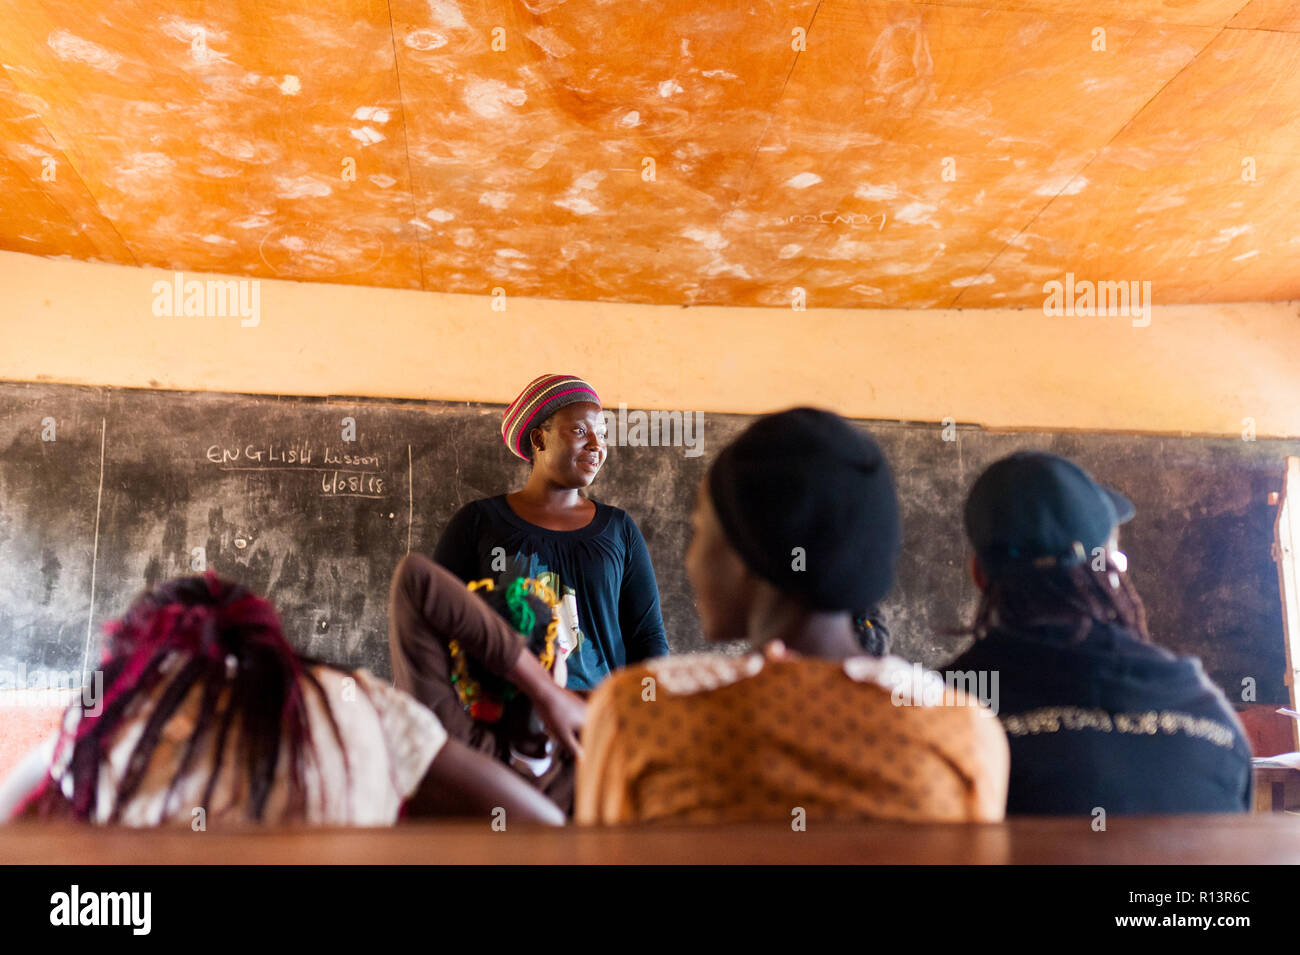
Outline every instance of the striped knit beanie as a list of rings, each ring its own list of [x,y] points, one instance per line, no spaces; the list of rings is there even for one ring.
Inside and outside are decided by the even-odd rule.
[[[548,374],[534,379],[508,407],[504,415],[501,431],[504,441],[512,453],[526,461],[531,461],[531,447],[528,443],[528,435],[532,429],[539,426],[560,408],[578,402],[601,403],[598,395],[588,383],[572,375]]]

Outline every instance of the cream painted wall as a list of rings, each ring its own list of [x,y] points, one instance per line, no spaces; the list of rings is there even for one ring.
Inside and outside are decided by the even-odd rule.
[[[491,310],[491,298],[261,279],[258,325],[245,328],[238,317],[155,317],[153,283],[172,280],[172,272],[57,260],[0,251],[0,379],[191,390],[509,402],[530,377],[549,371],[578,373],[593,383],[608,406],[626,401],[628,407],[757,413],[801,403],[821,404],[851,417],[937,421],[947,417],[992,428],[1080,429],[1239,435],[1245,418],[1253,418],[1259,436],[1300,436],[1300,323],[1295,302],[1157,307],[1147,328],[1123,317],[1047,318],[1039,310],[935,311],[684,308],[510,298],[505,313]]]

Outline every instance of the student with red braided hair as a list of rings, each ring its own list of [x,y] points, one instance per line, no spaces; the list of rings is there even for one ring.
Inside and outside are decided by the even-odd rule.
[[[0,787],[0,819],[58,817],[131,826],[299,822],[339,825],[387,825],[406,815],[490,816],[496,807],[505,808],[510,821],[561,824],[563,813],[509,769],[451,738],[429,709],[363,670],[345,671],[297,655],[282,634],[278,616],[269,602],[211,573],[174,579],[139,597],[121,619],[108,624],[102,699],[69,707],[58,735],[27,758]]]

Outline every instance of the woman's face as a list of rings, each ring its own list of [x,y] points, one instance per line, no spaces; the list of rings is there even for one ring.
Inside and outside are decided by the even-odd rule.
[[[692,518],[693,535],[685,559],[685,568],[694,593],[704,635],[710,642],[723,642],[745,639],[747,635],[748,596],[750,579],[747,568],[726,537],[707,492],[707,476],[700,485]]]
[[[560,409],[551,417],[547,427],[532,435],[532,440],[543,444],[543,449],[534,451],[534,467],[542,470],[545,476],[554,483],[567,488],[582,488],[590,485],[606,459],[606,424],[599,405],[587,401],[568,405]]]

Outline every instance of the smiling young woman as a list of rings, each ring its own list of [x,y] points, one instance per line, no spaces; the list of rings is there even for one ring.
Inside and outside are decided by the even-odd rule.
[[[561,599],[566,625],[577,639],[567,662],[569,690],[590,691],[614,669],[668,653],[655,575],[646,544],[634,520],[624,511],[585,496],[607,458],[605,423],[598,394],[588,383],[572,375],[547,374],[533,380],[507,409],[503,418],[502,437],[511,452],[532,465],[527,482],[521,490],[471,502],[454,515],[436,547],[434,559],[466,582],[499,575],[508,561],[526,575],[544,580]]]

